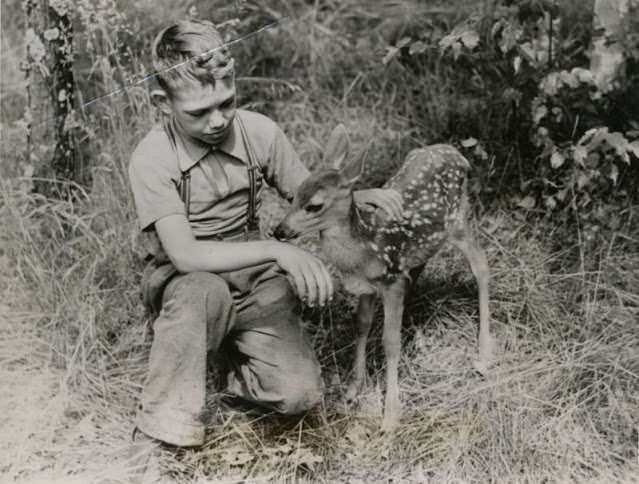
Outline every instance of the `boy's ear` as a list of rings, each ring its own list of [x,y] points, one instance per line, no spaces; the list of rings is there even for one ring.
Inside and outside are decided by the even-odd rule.
[[[369,150],[369,146],[360,152],[355,158],[340,170],[341,178],[341,186],[351,186],[360,178],[364,171],[365,160]]]
[[[169,98],[167,92],[161,89],[156,89],[150,92],[150,97],[152,102],[154,106],[161,110],[164,114],[169,115],[172,113],[172,109]]]
[[[348,154],[350,145],[350,140],[343,124],[339,124],[332,131],[326,146],[323,159],[326,165],[330,165],[335,169],[339,170],[341,167]]]

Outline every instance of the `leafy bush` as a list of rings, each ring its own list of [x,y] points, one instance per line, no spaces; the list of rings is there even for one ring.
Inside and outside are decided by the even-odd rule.
[[[616,230],[622,222],[619,213],[637,199],[639,160],[639,105],[633,95],[639,86],[637,63],[639,53],[638,2],[634,2],[624,22],[621,43],[627,70],[614,82],[600,83],[588,68],[593,16],[577,2],[562,2],[559,8],[555,2],[544,0],[507,0],[469,16],[446,33],[441,29],[429,28],[400,39],[388,51],[386,62],[396,60],[419,76],[431,68],[434,48],[445,62],[459,99],[452,107],[450,134],[472,138],[461,144],[466,153],[475,160],[481,185],[475,188],[486,201],[503,199],[541,215],[551,216],[570,230],[575,221],[596,232],[600,227]],[[488,165],[486,153],[492,155]]]

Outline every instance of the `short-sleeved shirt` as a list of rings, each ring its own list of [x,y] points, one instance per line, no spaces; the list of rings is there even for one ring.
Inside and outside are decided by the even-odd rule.
[[[291,200],[297,188],[309,174],[284,133],[272,120],[258,113],[238,109],[229,135],[221,145],[213,147],[192,139],[177,135],[173,145],[165,127],[159,124],[153,127],[133,152],[129,169],[129,174],[140,226],[143,231],[152,230],[155,222],[166,216],[176,214],[186,214],[186,208],[180,196],[179,187],[183,172],[190,170],[191,186],[188,218],[194,234],[199,239],[240,229],[246,222],[249,196],[248,156],[237,119],[240,115],[259,167],[256,211],[261,205],[262,179],[269,185],[275,188],[284,199]],[[172,133],[179,133],[173,126]]]

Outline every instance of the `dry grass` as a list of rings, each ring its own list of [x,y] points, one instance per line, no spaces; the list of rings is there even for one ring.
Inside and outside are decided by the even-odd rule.
[[[165,452],[163,464],[181,482],[297,481],[306,482],[615,482],[632,482],[638,470],[639,378],[636,283],[637,243],[622,237],[601,262],[601,270],[587,275],[555,270],[564,255],[547,251],[548,244],[534,229],[503,214],[482,219],[483,237],[492,270],[492,320],[500,345],[499,363],[485,379],[474,374],[470,363],[474,344],[477,314],[475,286],[462,258],[452,251],[443,253],[428,267],[407,301],[400,378],[404,415],[398,429],[390,435],[380,433],[384,360],[376,326],[369,350],[369,378],[357,410],[347,411],[341,398],[351,363],[355,330],[348,317],[353,299],[342,296],[330,310],[308,312],[309,329],[321,360],[328,389],[323,407],[302,418],[250,417],[218,410],[213,377],[207,442],[202,449]],[[130,470],[122,463],[133,422],[135,402],[144,378],[149,342],[136,292],[135,256],[131,236],[134,221],[115,227],[108,219],[98,223],[96,205],[101,205],[106,218],[131,207],[116,204],[115,185],[96,185],[93,199],[80,199],[74,203],[35,199],[16,192],[5,182],[0,217],[4,228],[2,265],[2,337],[0,345],[3,391],[0,404],[3,409],[2,475],[18,482],[127,482]]]

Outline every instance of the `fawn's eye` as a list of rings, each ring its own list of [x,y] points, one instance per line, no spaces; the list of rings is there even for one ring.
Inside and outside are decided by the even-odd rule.
[[[235,96],[231,97],[233,98],[228,99],[221,104],[220,107],[222,109],[228,109],[233,107],[235,103]]]
[[[305,207],[305,211],[310,213],[314,213],[319,211],[322,209],[323,205],[324,204],[318,203],[320,204],[307,204]]]

